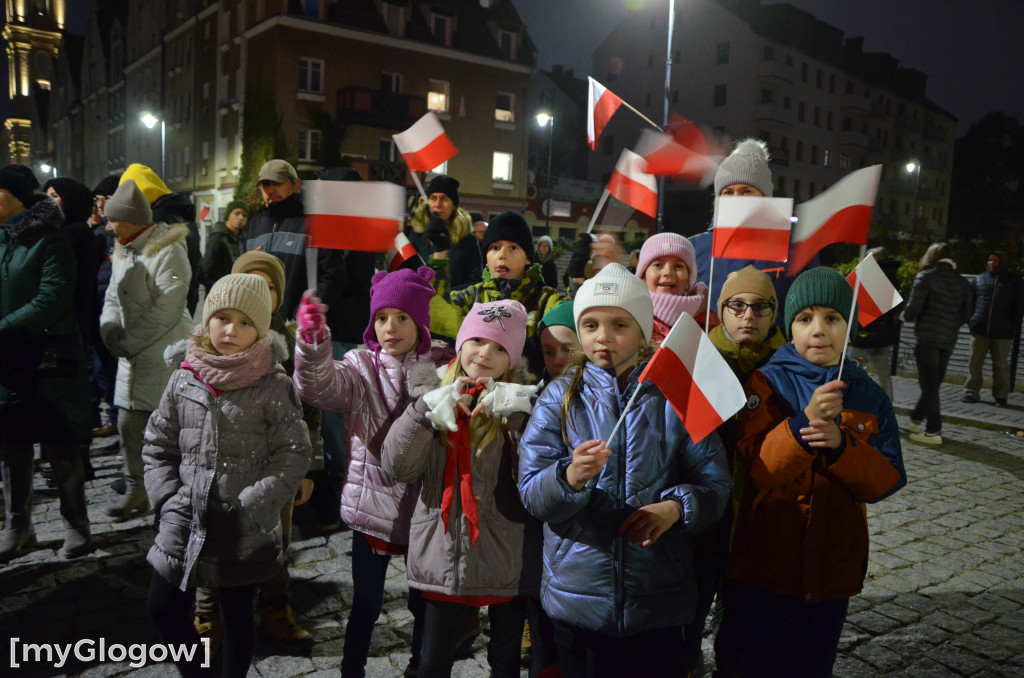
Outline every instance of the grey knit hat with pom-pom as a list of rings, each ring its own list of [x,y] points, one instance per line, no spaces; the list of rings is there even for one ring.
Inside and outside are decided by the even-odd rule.
[[[771,171],[768,164],[769,160],[767,145],[762,141],[752,138],[748,138],[738,143],[734,151],[726,158],[722,162],[716,174],[714,185],[716,196],[720,195],[725,187],[738,183],[747,184],[757,189],[766,197],[771,197],[773,193],[773,187]]]

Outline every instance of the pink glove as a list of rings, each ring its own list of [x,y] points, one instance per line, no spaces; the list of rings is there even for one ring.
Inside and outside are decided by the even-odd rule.
[[[307,290],[301,298],[296,318],[300,335],[306,343],[319,343],[324,341],[326,333],[325,315],[328,308],[314,295],[312,290]]]

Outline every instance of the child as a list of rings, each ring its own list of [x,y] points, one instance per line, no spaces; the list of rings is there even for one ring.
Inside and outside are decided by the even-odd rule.
[[[583,354],[566,375],[554,381],[541,396],[520,445],[520,493],[528,512],[545,523],[542,603],[554,623],[562,676],[677,675],[683,624],[692,618],[695,598],[690,537],[721,517],[730,489],[724,450],[714,433],[699,443],[692,441],[675,411],[657,389],[638,384],[640,356],[651,336],[653,321],[652,298],[642,281],[614,262],[581,286],[572,305]],[[642,387],[610,445],[608,439],[624,407],[637,389]]]
[[[425,603],[425,625],[419,678],[449,677],[460,630],[469,611],[487,604],[491,628],[488,659],[494,678],[519,677],[520,647],[526,606],[524,596],[537,595],[540,571],[529,565],[538,562],[539,530],[523,509],[515,488],[516,447],[536,387],[513,384],[513,371],[522,354],[528,314],[520,303],[507,300],[474,305],[459,331],[456,343],[457,356],[443,377],[443,386],[415,400],[393,425],[384,443],[383,468],[402,483],[422,482],[412,521],[407,569],[410,586],[423,592]]]
[[[573,320],[573,305],[571,300],[558,305],[544,315],[539,326],[539,341],[544,361],[545,372],[542,376],[542,384],[549,383],[562,374],[571,361],[573,351],[579,348],[579,342],[575,330],[575,324]]]
[[[346,478],[341,497],[341,517],[353,529],[352,570],[354,595],[346,629],[340,675],[363,677],[373,628],[382,608],[386,572],[391,557],[408,553],[409,527],[418,490],[387,475],[381,468],[381,444],[393,421],[403,412],[409,401],[441,385],[435,368],[449,360],[452,352],[439,341],[433,346],[430,339],[429,305],[434,292],[430,282],[435,274],[426,266],[414,271],[405,269],[389,274],[379,272],[373,276],[370,292],[371,319],[363,336],[367,348],[349,351],[341,361],[333,361],[329,332],[322,322],[326,311],[313,298],[301,304],[298,317],[302,327],[297,340],[295,383],[302,400],[317,407],[344,413],[350,453]],[[422,599],[413,594],[408,602],[414,621],[411,668],[418,667],[423,628]]]
[[[708,309],[708,289],[706,284],[697,281],[697,272],[693,247],[685,237],[674,233],[660,233],[648,239],[642,247],[635,275],[644,281],[652,297],[654,312],[654,327],[651,341],[657,344],[663,340],[683,312],[689,313],[703,327]]]
[[[832,268],[820,267],[801,274],[790,289],[785,306],[785,326],[792,343],[783,346],[747,383],[748,404],[738,417],[736,481],[741,490],[724,594],[724,624],[737,629],[743,666],[729,668],[725,675],[830,677],[850,597],[859,593],[867,569],[868,539],[865,503],[878,501],[901,488],[906,482],[897,424],[889,399],[855,362],[845,361],[842,382],[836,379],[843,350],[853,292],[846,280]],[[718,657],[720,669],[731,658]]]
[[[185,360],[173,375],[147,427],[143,452],[146,492],[159,518],[158,533],[146,559],[154,568],[146,610],[166,643],[195,645],[200,641],[192,620],[193,593],[196,586],[219,587],[223,634],[223,676],[246,676],[254,651],[253,605],[256,586],[278,572],[283,560],[279,514],[285,503],[291,500],[309,463],[310,443],[295,390],[279,361],[285,355],[281,349],[274,356],[269,330],[271,311],[270,290],[261,277],[247,274],[231,274],[220,279],[209,292],[203,311],[203,325],[189,341]],[[196,673],[201,657],[177,663],[184,675]]]
[[[749,375],[766,362],[775,351],[786,343],[783,333],[776,325],[779,304],[771,278],[765,273],[749,265],[728,275],[721,289],[718,304],[718,315],[722,323],[711,330],[708,336],[729,364],[740,381],[744,383]]]

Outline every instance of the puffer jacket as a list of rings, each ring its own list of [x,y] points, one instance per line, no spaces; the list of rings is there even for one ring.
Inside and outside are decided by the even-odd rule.
[[[262,582],[277,572],[283,562],[280,521],[280,510],[293,497],[310,461],[310,444],[297,393],[278,361],[253,385],[216,396],[190,369],[176,370],[148,424],[143,451],[146,492],[159,520],[158,535],[146,558],[158,574],[183,590],[193,586],[227,587]],[[179,365],[184,358],[188,342],[182,341],[167,349],[168,364]],[[288,353],[281,340],[274,342],[274,358],[279,361]]]
[[[522,506],[516,488],[517,446],[526,418],[521,412],[508,417],[504,434],[489,442],[483,450],[472,450],[472,485],[478,508],[479,534],[475,545],[471,541],[468,522],[462,511],[458,490],[453,498],[448,532],[441,517],[446,451],[426,415],[427,408],[420,397],[411,404],[392,426],[384,444],[382,459],[384,470],[401,482],[409,484],[420,482],[421,486],[411,523],[407,568],[408,581],[412,588],[452,596],[536,596],[539,590],[540,528]]]
[[[111,354],[119,358],[115,391],[115,405],[132,410],[152,411],[156,408],[173,369],[164,362],[163,353],[167,346],[189,335],[193,323],[185,305],[191,274],[185,242],[189,231],[185,225],[156,223],[127,245],[116,244],[112,264],[112,273],[100,319],[100,335]]]
[[[915,336],[921,341],[953,347],[957,340],[959,327],[970,320],[973,306],[973,294],[971,286],[963,277],[956,273],[951,263],[941,259],[933,267],[919,272],[915,278],[903,316],[904,321],[915,323]]]
[[[974,312],[968,324],[972,335],[987,337],[993,339],[1012,339],[1016,330],[1020,327],[1022,313],[1024,313],[1024,287],[1019,276],[1008,270],[1002,263],[994,272],[986,271],[975,277],[972,283],[974,299]],[[1005,255],[997,252],[1005,262]]]
[[[722,517],[731,487],[725,453],[716,433],[695,444],[666,398],[652,385],[639,385],[636,380],[642,366],[633,371],[626,391],[620,394],[614,374],[586,362],[580,393],[573,399],[563,441],[561,405],[574,371],[552,382],[538,400],[520,445],[519,488],[524,505],[533,516],[544,522],[544,566],[541,601],[550,618],[618,638],[650,630],[683,625],[692,619],[697,596],[691,538]],[[564,476],[576,446],[591,439],[607,440],[629,399],[637,388],[642,388],[611,443],[612,455],[597,479],[574,492]],[[679,502],[682,518],[647,549],[618,535],[621,524],[636,508],[668,500]]]
[[[348,466],[341,496],[341,517],[349,527],[391,544],[404,545],[408,543],[410,520],[419,490],[418,484],[410,486],[396,480],[381,468],[381,446],[393,420],[403,413],[411,398],[418,397],[441,385],[435,367],[449,361],[455,354],[438,341],[427,355],[419,356],[412,351],[399,359],[382,351],[377,353],[364,349],[350,350],[341,361],[333,361],[330,339],[315,346],[296,336],[294,383],[302,400],[313,407],[343,413],[348,441]]]
[[[778,350],[766,366],[753,374],[746,384],[747,406],[738,414],[734,474],[741,489],[727,576],[778,593],[810,602],[851,597],[861,590],[868,559],[868,533],[865,504],[882,500],[907,484],[898,428],[891,403],[879,386],[857,364],[847,360],[843,369],[842,447],[832,452],[804,445],[798,431],[809,424],[803,410],[816,388],[837,377],[839,366],[821,367],[802,358],[791,343]]]

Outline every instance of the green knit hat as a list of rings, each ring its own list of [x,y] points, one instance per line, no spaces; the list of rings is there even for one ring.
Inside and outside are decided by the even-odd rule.
[[[543,331],[544,328],[559,325],[571,328],[575,334],[576,330],[573,313],[573,303],[570,301],[564,301],[544,314],[539,327],[539,331]]]
[[[248,203],[240,200],[233,200],[227,204],[223,213],[224,219],[225,221],[235,209],[244,209],[247,219],[250,215],[250,209]]]
[[[799,275],[791,286],[787,295],[784,310],[785,330],[788,338],[792,339],[791,325],[795,316],[804,309],[815,306],[831,308],[839,313],[849,323],[849,317],[853,296],[852,288],[846,279],[835,269],[825,266],[818,266]]]

